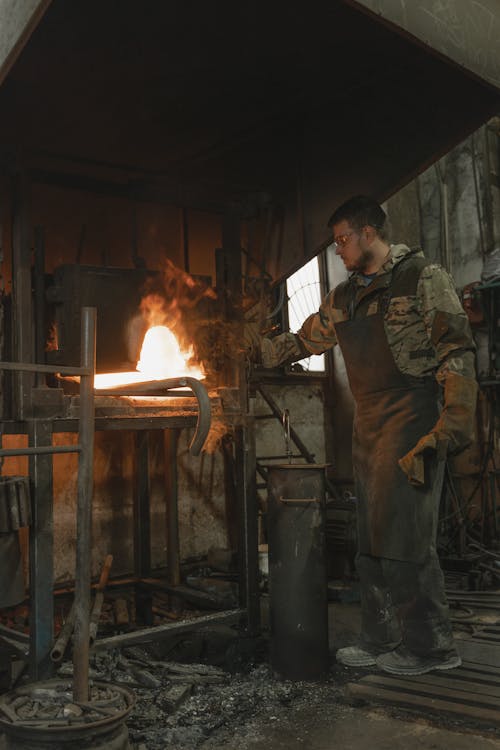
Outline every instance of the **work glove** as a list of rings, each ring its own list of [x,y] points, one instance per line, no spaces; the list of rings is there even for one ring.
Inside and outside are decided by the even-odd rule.
[[[444,460],[448,452],[456,453],[462,450],[472,442],[474,433],[475,413],[478,388],[477,383],[474,379],[452,373],[448,373],[445,380],[444,397],[444,406],[439,419],[431,432],[421,438],[413,449],[400,459],[398,463],[407,476],[411,485],[422,486],[425,482],[425,455],[436,453],[438,460]]]
[[[253,307],[246,311],[244,316],[243,337],[243,348],[247,359],[251,362],[258,364],[262,364],[262,341],[264,337],[263,331],[265,324],[265,319],[266,309],[261,303],[257,303]]]

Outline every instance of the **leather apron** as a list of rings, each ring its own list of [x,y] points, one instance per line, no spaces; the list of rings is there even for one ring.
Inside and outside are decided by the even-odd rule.
[[[344,357],[349,381],[356,405],[353,432],[353,463],[357,500],[358,553],[373,556],[420,563],[425,561],[435,546],[439,501],[433,489],[436,468],[434,459],[426,469],[427,484],[422,487],[412,487],[397,461],[414,447],[420,438],[433,428],[438,418],[438,388],[434,378],[418,378],[404,374],[397,367],[386,337],[382,312],[361,318],[337,323],[335,327],[336,335]]]

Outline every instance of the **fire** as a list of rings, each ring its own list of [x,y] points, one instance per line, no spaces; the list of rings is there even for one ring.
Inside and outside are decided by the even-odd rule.
[[[154,380],[185,376],[201,379],[204,375],[200,368],[191,366],[187,363],[194,356],[191,347],[186,351],[182,352],[175,336],[169,328],[160,325],[149,328],[145,336],[137,369],[149,378]]]
[[[96,374],[94,384],[95,389],[105,389],[127,384],[183,377],[190,377],[202,379],[206,376],[200,366],[188,364],[193,356],[192,348],[182,351],[175,335],[168,327],[161,325],[155,325],[146,331],[136,371]]]

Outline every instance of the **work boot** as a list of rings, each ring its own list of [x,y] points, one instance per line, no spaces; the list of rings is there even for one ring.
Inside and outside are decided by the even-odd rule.
[[[383,671],[391,674],[400,675],[420,675],[425,674],[434,670],[445,670],[455,668],[461,665],[461,659],[458,653],[454,650],[441,657],[429,656],[422,656],[413,653],[403,646],[399,646],[398,648],[391,652],[380,655],[376,659],[377,666]]]
[[[351,646],[338,649],[336,653],[336,660],[346,666],[351,667],[363,667],[374,666],[376,663],[377,653],[372,652],[358,645],[359,646]]]

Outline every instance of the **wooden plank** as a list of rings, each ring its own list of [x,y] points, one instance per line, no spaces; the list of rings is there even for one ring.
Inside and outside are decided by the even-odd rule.
[[[427,683],[417,683],[408,679],[400,678],[389,676],[370,675],[361,679],[360,684],[368,684],[391,690],[401,690],[409,693],[427,697],[446,698],[464,705],[475,705],[489,707],[496,710],[499,705],[498,698],[487,693],[475,694],[464,690],[446,689],[440,686]]]
[[[415,685],[415,690],[421,692],[420,687],[424,688],[427,686],[433,686],[440,689],[440,693],[444,696],[448,690],[451,698],[451,691],[457,691],[461,693],[470,693],[475,695],[494,696],[500,699],[500,683],[496,678],[491,676],[484,682],[479,682],[463,677],[454,679],[456,669],[453,671],[453,675],[445,676],[445,674],[431,673],[426,675],[412,676],[404,676],[404,682],[408,682],[409,687]],[[376,680],[363,680],[361,681],[382,683],[380,679]],[[386,674],[383,679],[393,680],[393,676]]]
[[[486,684],[496,685],[500,686],[500,679],[498,673],[487,673],[483,672],[479,669],[475,670],[470,669],[461,671],[454,669],[453,672],[453,676],[463,681],[478,682]]]
[[[472,609],[483,609],[492,611],[496,611],[500,610],[500,603],[496,600],[491,602],[487,601],[480,601],[464,599],[460,601],[463,605]],[[456,600],[449,600],[450,608],[451,610],[456,609],[453,605],[453,601],[458,601]]]
[[[496,644],[500,649],[500,636],[497,634],[490,634],[476,633],[472,640],[477,641],[481,641],[486,642],[492,644]]]
[[[471,661],[463,660],[461,667],[454,669],[454,673],[458,673],[462,670],[476,671],[485,674],[496,675],[500,682],[500,668],[492,665],[476,663]]]
[[[472,597],[479,598],[498,598],[500,601],[500,593],[498,590],[486,591],[474,591],[470,590],[450,589],[446,589],[446,594],[448,598]]]
[[[500,667],[500,648],[498,645],[484,641],[480,641],[474,639],[456,640],[457,649],[462,659],[479,664],[491,665],[496,667]]]
[[[492,709],[466,705],[440,699],[427,698],[413,694],[409,694],[372,685],[350,683],[346,686],[351,697],[369,701],[380,702],[420,709],[424,711],[441,712],[446,712],[459,715],[463,719],[471,719],[488,722],[500,725],[500,711]]]

